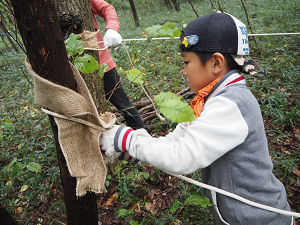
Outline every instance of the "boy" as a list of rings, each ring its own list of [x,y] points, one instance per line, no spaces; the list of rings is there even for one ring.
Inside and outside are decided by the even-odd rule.
[[[160,169],[179,174],[189,174],[202,167],[202,182],[222,189],[263,204],[285,210],[290,210],[283,184],[272,174],[272,163],[269,155],[263,122],[258,102],[247,87],[245,81],[239,72],[254,74],[256,67],[251,60],[246,62],[243,57],[249,54],[248,40],[246,26],[234,17],[225,13],[215,13],[193,20],[182,32],[181,41],[181,49],[185,67],[183,73],[186,77],[190,87],[197,95],[193,100],[191,105],[198,119],[191,122],[178,124],[175,130],[165,137],[153,138],[143,129],[135,131],[128,127],[116,126],[102,134],[102,149],[108,157],[113,157],[118,150],[128,152],[130,156],[151,164]],[[294,220],[290,217],[256,208],[222,195],[204,189],[204,193],[214,205],[211,210],[217,224],[244,225],[290,225]]]
[[[132,104],[126,94],[120,83],[120,78],[115,67],[116,67],[116,64],[112,58],[108,49],[104,49],[106,50],[98,51],[99,55],[99,63],[100,65],[104,64],[108,65],[108,69],[105,73],[103,78],[104,86],[106,97],[114,106],[120,110],[124,117],[128,125],[136,129],[141,128],[148,128],[142,121],[136,109]],[[122,43],[122,37],[118,32],[120,28],[120,25],[115,8],[110,4],[103,0],[90,0],[90,5],[91,7],[94,25],[97,30],[99,30],[97,37],[98,41],[105,41],[99,44],[99,48],[109,47],[117,45]],[[103,39],[96,19],[96,15],[101,16],[105,21],[106,25],[105,29],[106,31]]]

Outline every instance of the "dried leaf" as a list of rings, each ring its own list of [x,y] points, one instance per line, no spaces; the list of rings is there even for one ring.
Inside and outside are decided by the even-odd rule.
[[[113,194],[107,201],[104,205],[107,206],[109,206],[113,204],[117,198],[118,197],[118,193],[117,192]]]
[[[147,202],[146,202],[145,206],[146,210],[147,210],[153,214],[155,214],[155,212],[154,207],[155,209],[154,204]]]
[[[30,185],[23,185],[20,190],[20,192],[23,192],[27,190],[29,186]]]
[[[22,209],[23,208],[19,207],[15,209],[15,212],[18,214],[22,213]]]
[[[300,170],[298,169],[296,169],[292,172],[299,177],[300,177]]]

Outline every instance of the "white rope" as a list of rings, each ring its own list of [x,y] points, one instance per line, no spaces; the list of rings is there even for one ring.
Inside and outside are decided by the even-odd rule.
[[[203,188],[211,190],[224,195],[230,197],[247,204],[258,208],[273,212],[289,216],[298,217],[300,217],[300,213],[283,210],[272,207],[258,203],[254,202],[242,197],[237,195],[223,190],[206,184],[199,182],[185,176],[181,175],[174,174],[164,171],[166,173],[193,184]]]
[[[300,32],[295,32],[297,33],[271,33],[257,34],[248,34],[248,36],[276,36],[291,35],[300,35]]]
[[[166,173],[183,180],[203,188],[211,190],[224,195],[230,197],[247,204],[255,207],[273,212],[289,216],[298,217],[300,217],[300,213],[292,212],[279,209],[265,205],[251,201],[247,199],[232,193],[223,190],[203,183],[194,180],[185,176],[181,175],[173,174],[165,171]],[[42,107],[42,111],[49,115],[59,118],[67,120],[76,122],[88,126],[97,130],[102,129],[101,127],[80,119],[72,117],[68,117],[48,110],[43,108]]]
[[[292,35],[300,35],[300,32],[296,32],[294,33],[271,33],[255,34],[248,34],[248,36],[275,36]],[[165,40],[178,39],[181,37],[173,37],[175,38],[167,37],[156,37],[154,38],[150,38],[150,40]],[[123,39],[123,42],[136,41],[146,41],[149,39],[145,38],[132,38],[130,39]]]
[[[103,48],[84,48],[85,50],[89,50],[102,51],[107,49],[109,47],[105,47]]]
[[[154,38],[150,38],[150,40],[169,40],[174,39],[178,39],[181,37],[173,37],[175,38],[167,37],[158,37]],[[133,38],[131,39],[123,39],[122,42],[135,41],[146,41],[149,39],[145,38]]]
[[[155,37],[153,38],[148,39],[146,38],[139,38],[123,39],[122,42],[140,41],[155,40],[167,40],[178,39],[181,37]],[[300,35],[300,32],[295,32],[297,33],[272,33],[254,34],[248,34],[248,36],[275,36],[292,35]],[[100,51],[105,50],[109,47],[105,47],[103,48],[83,48],[86,50],[91,50]],[[103,43],[103,41],[99,41],[101,42],[96,42],[99,43]]]
[[[67,116],[62,115],[51,111],[46,109],[42,108],[42,111],[47,114],[53,116],[57,118],[63,119],[75,122],[88,126],[94,129],[99,130],[104,129],[101,127],[96,125],[81,119]]]

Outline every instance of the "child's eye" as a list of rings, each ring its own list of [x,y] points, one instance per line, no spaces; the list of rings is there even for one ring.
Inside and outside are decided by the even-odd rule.
[[[188,61],[184,61],[184,64],[187,65],[188,63]]]

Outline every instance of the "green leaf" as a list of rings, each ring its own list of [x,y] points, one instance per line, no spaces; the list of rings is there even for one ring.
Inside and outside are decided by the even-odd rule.
[[[150,36],[153,37],[158,37],[156,36],[160,35],[159,30],[161,29],[161,25],[156,25],[149,27],[145,29],[145,33]]]
[[[2,141],[4,137],[3,131],[1,129],[0,131],[0,141]]]
[[[131,81],[137,84],[143,84],[143,76],[144,76],[146,75],[139,70],[140,69],[134,68],[133,69],[126,71],[125,72],[127,78]]]
[[[11,120],[10,120],[6,118],[5,117],[4,122],[1,123],[0,127],[5,131],[12,131],[16,128],[15,127]]]
[[[122,160],[121,163],[125,165],[128,164],[128,161],[124,160]]]
[[[26,166],[24,164],[20,162],[17,162],[13,165],[12,170],[12,175],[15,177],[18,173],[18,172],[24,168]]]
[[[185,207],[187,205],[193,205],[197,206],[200,205],[202,207],[210,206],[212,205],[209,200],[209,199],[203,196],[199,195],[193,195],[189,196],[184,202]]]
[[[180,206],[180,202],[177,200],[176,199],[170,207],[168,211],[171,213],[173,213],[177,211],[177,210]]]
[[[142,176],[146,179],[148,179],[150,176],[151,175],[147,172],[138,172],[138,175],[141,176]]]
[[[137,221],[131,220],[130,221],[130,225],[139,225],[139,223]]]
[[[122,208],[117,211],[117,216],[122,218],[127,216],[130,215],[134,214],[134,211],[132,210],[122,209]]]
[[[102,64],[99,69],[98,75],[101,79],[102,78],[104,77],[104,73],[107,71],[108,67],[108,65],[104,64]]]
[[[35,173],[41,172],[41,165],[37,163],[33,162],[31,162],[26,165],[27,169],[33,172],[37,172]]]
[[[99,69],[99,64],[96,59],[93,56],[86,54],[84,56],[76,57],[74,61],[74,64],[79,71],[86,74],[92,73]]]
[[[182,98],[173,93],[167,92],[163,92],[153,98],[155,102],[159,108],[160,112],[169,120],[176,123],[191,121],[192,121],[196,118],[192,109],[188,104],[180,100],[182,99]]]
[[[146,28],[145,31],[146,34],[151,37],[173,37],[180,36],[181,32],[179,28],[178,29],[174,23],[166,23],[163,25],[155,25],[151,27]]]
[[[82,54],[84,52],[84,48],[83,41],[77,39],[78,37],[78,35],[77,35],[73,33],[72,32],[66,41],[66,49],[68,53],[74,56],[78,54]]]
[[[174,94],[175,93],[169,92],[161,92],[160,94],[156,95],[154,99],[156,104],[159,106],[163,105],[165,101],[171,100],[174,99],[172,100],[177,100],[181,101],[182,100],[182,96]]]
[[[17,162],[17,158],[13,158],[13,160],[4,168],[4,172],[6,173],[10,170],[11,170],[14,163]]]

